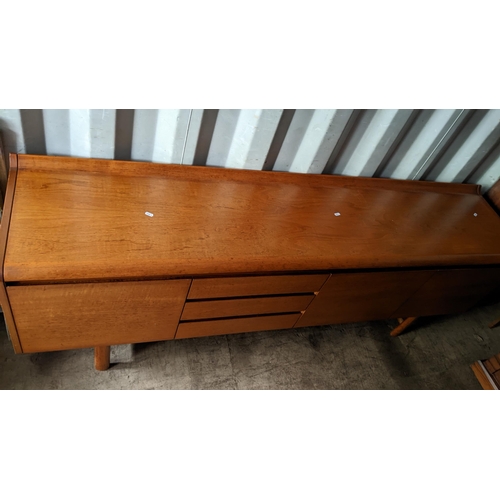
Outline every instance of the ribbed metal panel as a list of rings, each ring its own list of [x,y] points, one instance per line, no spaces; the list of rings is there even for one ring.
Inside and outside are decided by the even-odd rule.
[[[295,110],[172,110],[47,110],[0,110],[0,127],[6,152],[57,155],[216,166],[246,169],[259,169],[308,173],[412,179],[481,184],[485,193],[500,177],[500,110],[349,110],[345,109]]]

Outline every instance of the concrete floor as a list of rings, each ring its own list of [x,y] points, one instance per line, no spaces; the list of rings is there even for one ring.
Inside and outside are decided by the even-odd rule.
[[[114,347],[111,361],[120,361],[104,373],[93,370],[93,349],[20,355],[14,354],[2,323],[0,334],[0,389],[481,389],[469,365],[477,359],[485,359],[500,351],[500,327],[490,330],[486,325],[500,315],[500,302],[490,302],[477,307],[462,315],[422,318],[407,332],[396,338],[389,337],[389,331],[396,324],[395,320],[222,336]]]

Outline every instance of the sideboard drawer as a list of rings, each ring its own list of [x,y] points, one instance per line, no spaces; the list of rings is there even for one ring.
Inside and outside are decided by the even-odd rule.
[[[300,313],[289,314],[262,316],[216,320],[187,322],[179,324],[175,338],[178,339],[238,333],[267,330],[272,330],[292,328],[301,315]]]
[[[240,299],[207,300],[191,302],[187,302],[184,308],[181,320],[191,320],[215,318],[245,316],[290,312],[297,312],[304,311],[315,296],[314,294],[304,295],[246,298]]]
[[[282,294],[318,292],[330,274],[320,274],[318,275],[292,275],[270,276],[260,276],[225,278],[210,278],[194,279],[188,295],[188,299],[222,298],[231,297],[240,297],[262,295],[273,295]]]
[[[6,287],[23,352],[38,352],[173,339],[190,282],[189,278],[179,280],[166,280],[130,282],[93,283],[16,286]]]

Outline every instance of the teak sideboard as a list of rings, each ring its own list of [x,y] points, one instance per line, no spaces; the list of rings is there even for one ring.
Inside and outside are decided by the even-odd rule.
[[[96,369],[108,368],[110,345],[393,318],[402,318],[393,335],[400,333],[415,317],[464,312],[500,284],[500,218],[473,185],[302,174],[132,162],[11,154],[10,169],[0,233],[1,275],[0,300],[15,353],[25,353],[95,347]]]

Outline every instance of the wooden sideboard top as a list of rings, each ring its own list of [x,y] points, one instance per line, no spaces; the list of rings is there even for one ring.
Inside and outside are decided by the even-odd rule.
[[[341,269],[500,264],[500,218],[477,192],[479,186],[257,171],[29,155],[12,155],[17,162],[17,179],[7,186],[14,194],[4,265],[4,282],[51,281],[255,273]]]

